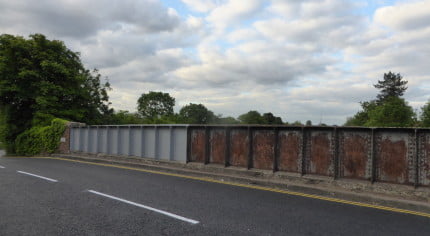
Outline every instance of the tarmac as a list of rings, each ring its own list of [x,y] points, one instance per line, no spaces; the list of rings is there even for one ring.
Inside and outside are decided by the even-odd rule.
[[[195,177],[202,177],[216,181],[230,182],[247,186],[277,190],[291,191],[293,193],[308,194],[318,196],[381,206],[386,207],[391,207],[419,212],[430,213],[430,188],[423,186],[417,187],[404,185],[374,182],[351,179],[334,179],[330,177],[307,175],[302,175],[295,173],[277,172],[255,169],[249,169],[231,166],[227,167],[216,164],[207,164],[191,162],[187,163],[182,163],[157,160],[146,158],[123,156],[109,156],[101,154],[93,155],[77,153],[71,154],[52,154],[51,157],[57,157],[90,162],[112,164],[144,169],[148,170],[165,172]]]

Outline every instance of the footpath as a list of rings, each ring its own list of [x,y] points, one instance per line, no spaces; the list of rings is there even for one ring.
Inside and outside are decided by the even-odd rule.
[[[292,192],[302,196],[310,195],[314,195],[321,199],[328,198],[332,198],[339,199],[335,202],[349,201],[366,204],[376,205],[384,207],[390,207],[426,213],[430,213],[430,187],[418,187],[394,184],[382,183],[371,183],[367,181],[348,179],[335,179],[328,177],[307,175],[301,176],[300,174],[252,169],[233,167],[225,167],[221,165],[196,163],[192,162],[186,164],[184,163],[170,162],[151,159],[120,156],[92,155],[75,153],[73,154],[52,154],[51,157],[57,157],[83,161],[118,165],[149,170],[202,178],[213,180],[212,182],[226,182],[245,187],[254,187],[258,189],[269,188],[273,191],[279,190]]]

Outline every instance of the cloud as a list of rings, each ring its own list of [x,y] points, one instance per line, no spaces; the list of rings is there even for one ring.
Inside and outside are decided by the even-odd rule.
[[[219,2],[220,1],[212,0],[182,0],[188,7],[195,11],[200,12],[207,12],[213,9],[217,6],[217,2]]]
[[[18,1],[12,1],[0,0],[0,14],[1,16],[0,27],[14,33],[27,33],[30,28],[32,32],[38,32],[59,37],[84,38],[95,34],[101,30],[107,30],[128,27],[133,29],[142,33],[151,33],[163,31],[170,31],[179,25],[179,18],[175,11],[164,7],[160,2],[152,0],[141,0],[137,1],[129,0],[111,0],[108,4],[102,0],[87,1],[81,0],[70,1],[66,0],[59,0],[54,2],[46,0],[37,1],[37,4],[30,0]],[[19,24],[10,25],[10,19],[19,22]]]
[[[264,1],[258,0],[253,0],[241,1],[229,0],[224,3],[218,6],[210,12],[206,19],[211,23],[217,27],[222,28],[228,27],[233,25],[252,16],[260,11]]]
[[[391,6],[384,7],[377,10],[374,17],[375,22],[386,26],[396,30],[418,30],[430,27],[429,23],[430,21],[430,1],[424,0],[425,1],[410,2],[406,2],[398,4]]]
[[[50,38],[64,40],[67,46],[80,53],[87,68],[97,67],[112,83],[111,99],[115,108],[134,111],[137,98],[143,93],[152,90],[168,92],[177,99],[177,109],[191,102],[204,104],[216,113],[237,116],[251,110],[271,112],[291,122],[297,120],[341,124],[361,108],[358,102],[373,99],[378,92],[372,85],[389,70],[400,73],[409,81],[409,88],[405,96],[416,109],[427,101],[430,92],[428,58],[430,51],[429,1],[404,1],[393,3],[386,1],[377,4],[372,1],[358,3],[351,0],[276,0],[266,1],[256,0],[244,1],[222,0],[182,0],[182,4],[172,1],[150,0],[99,0],[89,1],[79,0],[39,1],[35,4],[29,0],[17,1],[0,0],[0,32],[27,36],[31,33],[43,33]]]

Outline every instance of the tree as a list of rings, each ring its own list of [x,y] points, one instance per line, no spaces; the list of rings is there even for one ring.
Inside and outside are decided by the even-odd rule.
[[[113,111],[109,107],[107,91],[111,89],[108,82],[100,83],[100,75],[97,70],[91,72],[84,68],[78,53],[72,51],[66,47],[62,41],[54,40],[48,40],[45,36],[40,34],[30,35],[29,40],[19,36],[3,34],[0,38],[0,107],[2,119],[0,142],[5,144],[9,152],[13,152],[13,146],[16,136],[33,126],[40,126],[49,125],[54,117],[92,124],[102,123],[103,116]]]
[[[369,120],[365,124],[365,126],[370,127],[409,127],[414,126],[415,122],[415,114],[412,108],[407,103],[404,99],[393,96],[387,98],[384,103],[380,105],[369,111]]]
[[[220,124],[239,124],[240,122],[236,119],[235,118],[230,116],[226,117],[218,116],[217,119],[217,123]]]
[[[161,116],[166,116],[173,115],[173,108],[175,105],[175,98],[172,97],[167,93],[150,91],[149,93],[141,95],[137,102],[138,106],[137,109],[141,116],[148,119],[155,119],[163,117]]]
[[[390,71],[388,73],[384,73],[384,79],[381,81],[378,80],[378,83],[374,85],[374,87],[381,90],[379,94],[377,95],[377,99],[378,103],[381,103],[390,97],[401,97],[407,89],[406,85],[409,81],[402,80],[403,78],[399,73],[395,74]]]
[[[345,126],[365,126],[366,123],[369,119],[369,112],[377,107],[377,105],[376,101],[371,101],[369,102],[360,102],[361,108],[362,106],[362,111],[357,112],[353,117],[351,117],[347,118],[347,123],[346,121]]]
[[[380,90],[376,100],[361,102],[362,110],[358,112],[352,117],[347,118],[346,126],[382,126],[401,127],[410,126],[415,124],[416,116],[411,107],[401,97],[407,89],[406,85],[409,81],[402,80],[403,78],[399,73],[395,74],[391,72],[384,73],[384,79],[373,86]],[[405,112],[402,114],[398,112]]]
[[[429,101],[422,107],[421,108],[421,113],[420,118],[421,126],[426,127],[430,127],[430,101]]]
[[[140,124],[144,123],[144,120],[136,113],[131,113],[128,111],[123,110],[119,110],[119,111],[113,113],[109,121],[109,124],[117,124],[121,125],[130,124]]]
[[[180,109],[179,115],[183,122],[193,124],[206,124],[213,123],[216,118],[216,117],[213,112],[209,110],[202,104],[197,104],[190,103],[190,104],[185,106]]]
[[[307,126],[312,126],[312,121],[311,120],[307,120],[305,124]]]
[[[242,124],[264,124],[264,120],[260,113],[258,111],[252,110],[248,112],[239,116],[238,119]]]
[[[264,113],[262,117],[263,119],[264,124],[271,124],[275,125],[273,124],[282,125],[283,123],[282,118],[280,117],[275,116],[270,112],[268,113]]]
[[[296,121],[292,123],[291,124],[291,125],[296,126],[302,126],[304,125],[300,122],[302,121]]]

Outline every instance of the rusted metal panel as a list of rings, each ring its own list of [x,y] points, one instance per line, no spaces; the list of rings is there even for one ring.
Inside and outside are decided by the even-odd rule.
[[[414,180],[413,176],[414,174],[414,150],[415,146],[414,141],[414,136],[405,132],[380,132],[377,136],[376,142],[377,162],[377,180],[387,182],[405,184],[411,184]]]
[[[232,166],[236,166],[247,167],[248,165],[249,143],[248,130],[244,129],[232,129],[231,132],[231,146],[230,163]]]
[[[333,151],[334,147],[333,136],[332,132],[328,131],[311,131],[310,138],[308,143],[310,150],[307,156],[308,156],[306,164],[307,169],[306,173],[313,174],[328,176],[333,176],[332,162],[333,164]]]
[[[225,129],[213,129],[212,131],[211,129],[210,140],[210,162],[212,163],[223,164],[225,163],[226,147],[226,133]]]
[[[430,133],[426,132],[425,133],[421,133],[419,136],[419,151],[420,149],[419,156],[419,163],[418,161],[419,171],[418,179],[420,185],[430,186]]]
[[[253,138],[253,167],[259,169],[273,169],[273,165],[275,152],[275,132],[268,130],[255,130]]]
[[[200,162],[204,162],[205,160],[205,148],[206,142],[205,129],[191,129],[191,161]]]
[[[370,179],[371,177],[371,136],[371,132],[348,131],[344,131],[340,133],[339,151],[340,177],[352,178],[365,179]]]
[[[302,152],[301,154],[302,146],[302,137],[299,131],[280,131],[279,134],[279,167],[278,165],[279,170],[287,171],[292,172],[300,172],[300,163]]]

